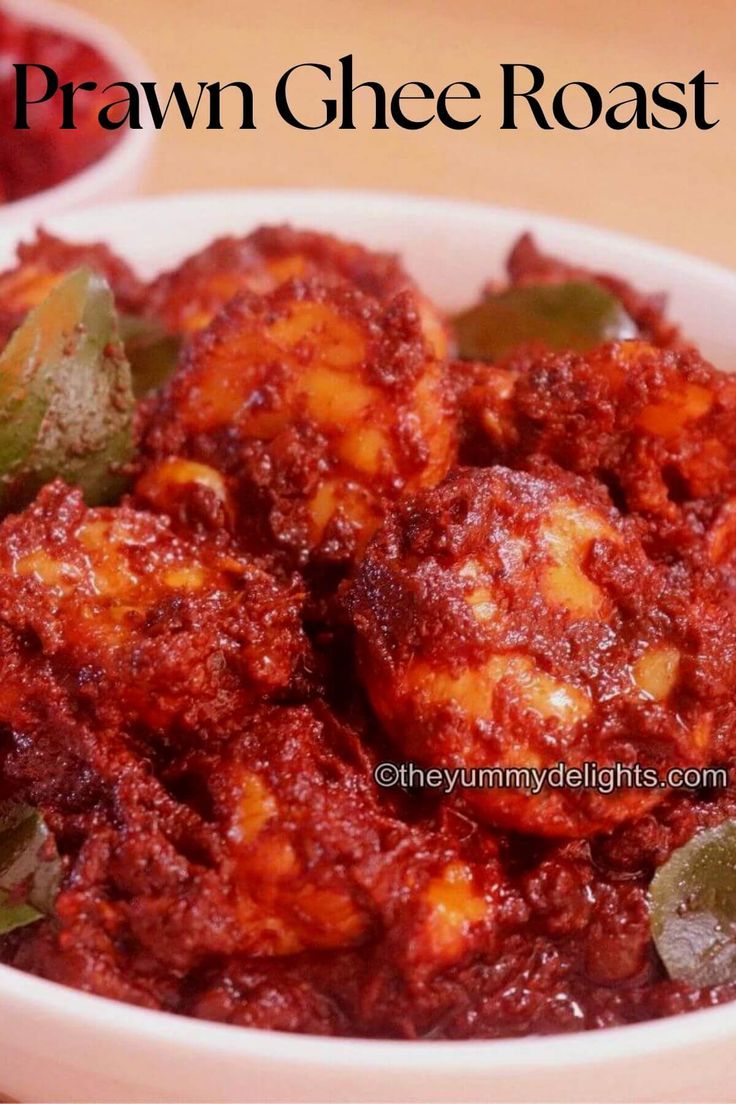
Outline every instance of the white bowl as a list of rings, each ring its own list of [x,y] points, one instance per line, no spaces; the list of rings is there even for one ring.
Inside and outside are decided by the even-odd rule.
[[[92,203],[122,199],[136,192],[155,136],[153,128],[137,130],[123,128],[109,150],[95,162],[58,184],[15,201],[0,205],[0,225],[9,224],[17,225],[19,219],[38,219]],[[134,82],[152,79],[151,71],[138,53],[132,49],[124,38],[103,23],[55,0],[3,0],[3,7],[23,21],[51,28],[93,45],[112,65],[121,78]]]
[[[396,1042],[325,1039],[223,1026],[147,1011],[80,993],[0,966],[0,1090],[24,1101],[373,1101],[730,1101],[736,1076],[736,1003],[665,1020],[583,1034],[485,1042]],[[400,250],[419,281],[442,305],[453,309],[470,302],[487,277],[501,273],[503,258],[514,237],[527,228],[536,233],[543,247],[575,260],[628,276],[644,289],[670,291],[673,314],[718,365],[736,370],[736,274],[705,262],[632,239],[541,216],[466,203],[364,193],[281,191],[170,196],[95,208],[48,221],[48,228],[73,238],[107,241],[148,274],[219,234],[245,232],[259,223],[285,221],[347,235],[374,246]],[[9,263],[16,240],[32,231],[29,225],[0,228],[0,265]]]

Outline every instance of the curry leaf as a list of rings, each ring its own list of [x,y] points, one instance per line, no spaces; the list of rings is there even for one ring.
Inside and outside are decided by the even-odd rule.
[[[120,332],[131,368],[133,387],[136,398],[140,398],[162,386],[172,374],[176,366],[181,346],[181,339],[165,330],[159,322],[139,316],[124,313],[120,318]]]
[[[0,804],[0,935],[34,922],[52,912],[61,877],[61,866],[54,842],[40,814],[25,804]]]
[[[453,319],[460,358],[495,361],[524,345],[539,344],[551,350],[585,351],[605,341],[633,338],[637,333],[634,323],[614,296],[594,283],[580,282],[568,282],[559,284],[524,285],[510,288],[492,296]]]
[[[24,320],[0,355],[0,505],[5,509],[21,506],[43,485],[57,475],[82,488],[90,505],[114,499],[125,487],[119,468],[133,455],[132,426],[133,404],[130,369],[120,338],[112,293],[104,278],[83,267],[66,276]]]
[[[670,977],[701,987],[721,984],[736,979],[736,821],[727,821],[715,828],[702,831],[675,852],[657,872],[650,887],[652,931],[655,944]]]

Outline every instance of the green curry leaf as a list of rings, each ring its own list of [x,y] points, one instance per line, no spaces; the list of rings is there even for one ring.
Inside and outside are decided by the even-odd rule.
[[[476,306],[457,316],[453,322],[460,358],[496,361],[523,345],[540,344],[551,350],[585,351],[606,341],[633,338],[637,332],[634,323],[614,296],[596,284],[587,282],[568,282],[559,284],[526,285],[513,287],[489,297]]]
[[[6,510],[24,505],[40,487],[56,476],[81,486],[90,505],[112,500],[125,488],[120,468],[133,454],[132,428],[133,400],[130,369],[120,338],[112,293],[104,278],[83,267],[66,276],[16,330],[0,356],[0,506]]]
[[[657,871],[650,888],[652,934],[659,954],[670,976],[698,987],[716,985],[736,980],[736,821],[727,821],[717,827],[700,832],[672,854],[666,863]]]
[[[177,363],[181,345],[180,338],[166,331],[162,325],[154,320],[135,315],[123,314],[120,318],[120,332],[131,368],[134,393],[136,398],[140,398],[162,386],[173,373]]]
[[[52,912],[60,882],[61,865],[53,840],[40,814],[28,806],[5,803],[0,806],[0,935],[34,922]]]

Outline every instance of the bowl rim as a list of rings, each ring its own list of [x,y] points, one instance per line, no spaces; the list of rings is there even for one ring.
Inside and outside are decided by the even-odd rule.
[[[698,1046],[732,1041],[736,1032],[736,1002],[648,1021],[585,1031],[482,1040],[434,1040],[339,1037],[283,1032],[204,1020],[134,1005],[68,987],[0,964],[0,1002],[23,1006],[28,1018],[42,1015],[70,1024],[89,1037],[104,1035],[133,1046],[138,1039],[161,1051],[180,1049],[229,1057],[253,1057],[266,1062],[292,1061],[313,1069],[329,1067],[369,1072],[379,1066],[389,1066],[398,1073],[473,1072],[555,1071],[572,1067],[587,1067],[618,1060],[635,1061]]]
[[[137,1006],[82,991],[0,964],[0,1004],[12,1005],[26,1013],[70,1022],[91,1038],[103,1034],[133,1044],[144,1039],[165,1053],[182,1047],[216,1056],[259,1059],[274,1063],[293,1062],[314,1070],[330,1067],[368,1073],[379,1065],[389,1066],[399,1074],[484,1072],[545,1071],[594,1066],[611,1060],[629,1061],[732,1040],[736,1034],[736,1001],[659,1019],[588,1031],[484,1040],[410,1040],[306,1035],[218,1023]],[[594,249],[625,249],[663,264],[678,264],[713,286],[726,284],[736,303],[736,270],[638,238],[564,218],[474,201],[376,191],[345,189],[274,188],[201,191],[144,197],[47,215],[54,229],[65,233],[65,223],[80,223],[93,214],[95,220],[166,206],[170,218],[197,204],[242,204],[244,208],[273,205],[285,200],[309,207],[338,206],[344,214],[364,212],[371,203],[373,216],[410,209],[414,214],[492,219],[506,230],[517,229],[521,222],[535,231],[574,236],[583,234]],[[0,254],[36,226],[36,219],[30,218],[11,225],[0,225]]]
[[[623,255],[624,248],[637,262],[645,256],[661,265],[674,264],[687,267],[708,283],[729,283],[736,294],[736,267],[641,236],[605,227],[584,220],[550,214],[537,210],[474,199],[396,190],[342,187],[276,185],[267,187],[238,187],[187,189],[170,192],[157,192],[95,202],[87,208],[57,208],[42,215],[28,214],[19,207],[25,199],[5,206],[19,216],[11,223],[0,222],[0,255],[11,236],[15,241],[44,224],[61,220],[83,220],[92,215],[97,218],[165,206],[167,210],[210,204],[256,207],[280,201],[320,209],[335,207],[344,213],[365,214],[367,205],[373,208],[371,221],[380,223],[380,216],[394,214],[398,204],[417,214],[432,217],[492,218],[497,225],[511,231],[523,224],[532,232],[585,240],[594,252],[612,250]],[[67,9],[56,0],[27,0],[33,4]],[[3,0],[7,5],[20,7],[26,0]],[[274,222],[288,221],[291,214],[275,216]],[[64,226],[51,226],[52,232],[67,233]],[[606,261],[598,266],[605,271]]]
[[[146,159],[157,134],[151,127],[144,125],[140,131],[126,128],[119,132],[117,139],[101,157],[59,183],[0,206],[0,225],[11,218],[44,217],[67,211],[79,204],[112,191],[116,183],[135,171]],[[120,78],[137,82],[154,79],[153,73],[145,59],[120,32],[106,23],[59,0],[3,0],[3,8],[23,22],[40,25],[65,33],[91,45],[115,67]]]

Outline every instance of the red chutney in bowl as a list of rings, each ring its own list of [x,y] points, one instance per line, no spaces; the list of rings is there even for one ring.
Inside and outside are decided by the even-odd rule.
[[[66,82],[95,81],[101,90],[120,76],[110,63],[93,45],[56,29],[25,21],[5,11],[0,11],[0,203],[12,202],[53,187],[82,171],[102,157],[119,139],[118,133],[104,130],[97,123],[100,95],[87,93],[75,106],[75,130],[61,130],[62,105],[58,96],[30,108],[30,130],[14,129],[16,102],[16,64],[43,65],[53,69],[61,85]],[[28,69],[29,100],[40,99],[46,88],[46,79],[41,69]]]

